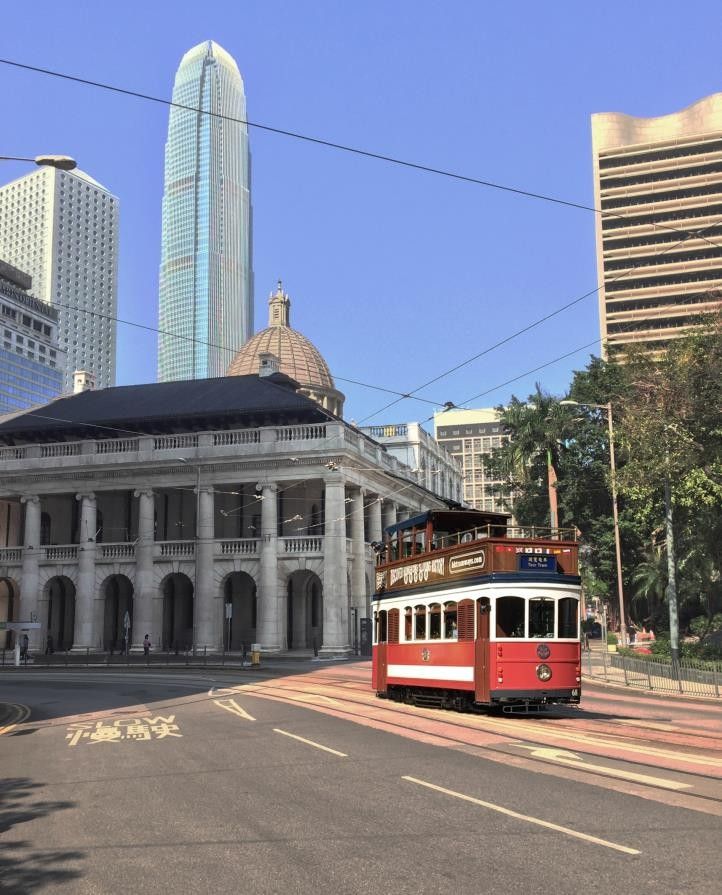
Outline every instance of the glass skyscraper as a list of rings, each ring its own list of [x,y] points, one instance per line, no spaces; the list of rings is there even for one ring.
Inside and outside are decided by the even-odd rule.
[[[166,146],[160,279],[159,340],[158,379],[164,381],[223,376],[237,350],[253,333],[253,292],[250,185],[250,161],[246,123],[246,106],[243,82],[235,60],[215,42],[207,41],[186,52],[176,73]]]

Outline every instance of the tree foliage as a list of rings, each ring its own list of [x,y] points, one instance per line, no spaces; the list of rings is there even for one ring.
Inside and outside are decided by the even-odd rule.
[[[719,318],[684,338],[672,341],[663,356],[655,357],[639,349],[631,349],[620,364],[593,357],[585,369],[575,372],[568,397],[579,404],[567,406],[538,386],[525,402],[514,396],[508,406],[499,408],[502,423],[512,439],[492,455],[489,472],[508,483],[511,509],[519,523],[546,525],[549,519],[548,460],[556,473],[560,526],[577,526],[586,545],[584,571],[588,591],[616,604],[616,569],[611,493],[609,441],[606,406],[611,401],[614,429],[620,531],[627,609],[634,620],[664,628],[664,595],[667,579],[664,528],[665,519],[664,482],[669,475],[674,516],[675,550],[682,624],[703,612],[712,617],[722,604],[722,322]]]

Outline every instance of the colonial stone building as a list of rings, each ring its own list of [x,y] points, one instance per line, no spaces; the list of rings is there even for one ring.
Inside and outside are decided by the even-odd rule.
[[[121,387],[82,392],[3,420],[0,430],[0,620],[39,621],[42,628],[30,632],[32,649],[42,648],[49,633],[56,648],[101,650],[119,647],[127,611],[135,649],[149,633],[155,648],[196,646],[210,651],[257,642],[266,650],[309,649],[314,643],[326,652],[348,651],[357,642],[359,619],[368,615],[373,576],[373,541],[380,541],[383,527],[406,515],[448,503],[416,482],[409,469],[387,453],[385,448],[299,391],[298,383],[281,372]],[[333,397],[333,382],[323,382],[326,402]]]

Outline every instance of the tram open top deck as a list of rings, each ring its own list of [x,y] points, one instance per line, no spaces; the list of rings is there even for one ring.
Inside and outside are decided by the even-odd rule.
[[[473,510],[431,510],[385,528],[383,544],[377,545],[376,596],[407,587],[479,576],[529,576],[533,574],[569,581],[578,578],[578,553],[577,530],[530,526],[512,526],[510,514]]]

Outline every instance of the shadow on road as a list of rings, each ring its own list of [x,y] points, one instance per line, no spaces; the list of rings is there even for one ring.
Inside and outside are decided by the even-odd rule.
[[[74,806],[74,801],[44,801],[38,798],[43,785],[26,778],[13,778],[0,781],[0,834],[4,835],[5,845],[0,857],[0,889],[9,892],[30,892],[44,887],[52,891],[53,887],[80,878],[81,872],[70,865],[86,856],[81,851],[62,849],[37,849],[28,841],[12,838],[12,831],[20,825]]]

